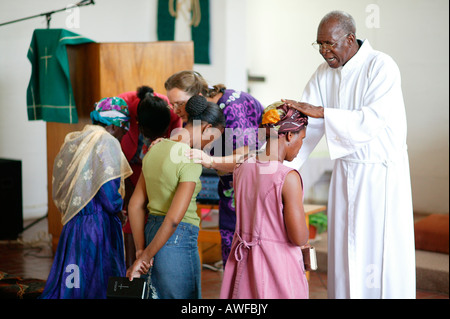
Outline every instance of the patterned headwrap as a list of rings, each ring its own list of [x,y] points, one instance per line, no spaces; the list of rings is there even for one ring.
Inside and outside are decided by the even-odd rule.
[[[122,98],[116,97],[108,97],[103,99],[96,103],[95,108],[90,114],[92,121],[97,121],[106,125],[110,125],[112,124],[117,126],[123,128],[128,131],[129,129],[129,120],[130,120],[128,107],[126,103]]]
[[[283,102],[279,101],[272,104],[265,108],[262,120],[261,127],[266,128],[266,136],[270,136],[271,129],[274,129],[278,134],[278,135],[287,133],[288,132],[297,132],[305,128],[308,124],[308,117],[302,113],[295,109],[289,107]]]

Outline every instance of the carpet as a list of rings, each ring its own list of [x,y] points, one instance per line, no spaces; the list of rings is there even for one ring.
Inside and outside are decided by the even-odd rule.
[[[38,279],[31,279],[23,278],[19,276],[8,274],[4,272],[0,271],[0,299],[37,299],[42,293],[45,286],[46,281]]]

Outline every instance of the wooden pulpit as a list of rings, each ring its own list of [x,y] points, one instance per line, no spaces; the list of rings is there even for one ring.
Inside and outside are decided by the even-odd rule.
[[[69,132],[81,130],[87,124],[91,124],[90,113],[93,109],[96,102],[105,97],[117,96],[122,93],[136,90],[139,86],[146,85],[152,87],[156,93],[165,94],[164,82],[173,74],[182,70],[192,70],[194,62],[193,47],[193,42],[182,42],[164,41],[162,42],[130,43],[91,43],[67,46],[71,81],[79,120],[78,124],[70,124],[47,122],[47,160],[48,182],[48,230],[52,237],[52,247],[55,252],[62,229],[61,215],[54,204],[52,197],[52,174],[54,160],[62,145],[65,137]]]

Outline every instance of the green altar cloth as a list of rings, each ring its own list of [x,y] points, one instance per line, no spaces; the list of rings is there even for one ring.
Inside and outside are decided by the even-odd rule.
[[[70,79],[69,66],[66,45],[74,45],[91,42],[93,41],[85,37],[64,29],[36,29],[33,34],[27,56],[32,66],[31,78],[27,90],[27,110],[29,120],[42,120],[50,122],[71,123],[78,123],[78,117]]]
[[[199,25],[196,27],[192,26],[191,31],[191,37],[194,44],[194,63],[201,64],[210,64],[210,8],[209,0],[199,0],[201,15],[201,19]],[[158,41],[174,41],[175,37],[175,18],[169,12],[169,4],[175,5],[174,6],[173,10],[176,10],[176,0],[172,3],[168,0],[158,0],[157,23],[157,33]]]

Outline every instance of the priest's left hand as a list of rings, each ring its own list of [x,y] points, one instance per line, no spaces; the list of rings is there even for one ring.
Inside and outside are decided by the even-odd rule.
[[[301,102],[293,101],[295,100],[282,99],[282,103],[283,101],[287,106],[295,109],[310,117],[317,118],[324,118],[324,108],[320,106],[314,106],[310,104]]]

